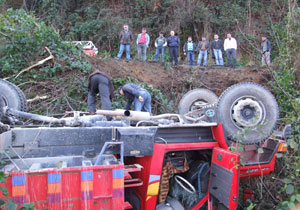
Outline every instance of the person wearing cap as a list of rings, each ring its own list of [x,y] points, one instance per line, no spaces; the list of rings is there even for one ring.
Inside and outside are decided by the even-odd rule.
[[[126,54],[126,60],[129,61],[130,59],[130,43],[131,43],[133,39],[131,31],[129,31],[129,27],[128,24],[124,24],[123,26],[123,30],[121,31],[119,36],[120,42],[120,48],[119,52],[117,56],[117,59],[121,59],[124,50],[125,48]]]
[[[150,41],[150,36],[145,32],[147,32],[146,28],[142,28],[142,33],[138,34],[137,40],[136,41],[138,53],[138,59],[141,60],[141,53],[143,53],[143,61],[146,61],[147,57],[147,49],[149,45]]]
[[[91,114],[95,114],[96,110],[96,95],[99,93],[101,101],[101,109],[104,110],[111,110],[111,101],[114,97],[114,87],[110,78],[110,77],[103,72],[102,72],[98,70],[95,71],[89,75],[88,80],[88,103],[89,113]],[[107,118],[109,120],[113,119],[109,115]]]
[[[196,43],[194,43],[191,36],[189,36],[188,39],[189,40],[185,43],[183,48],[184,54],[185,55],[187,56],[188,64],[188,65],[192,66],[194,65],[195,55],[196,49],[197,51]]]
[[[271,44],[270,42],[264,34],[261,39],[262,39],[261,45],[262,61],[262,65],[267,65],[265,64],[269,65],[270,63],[270,58]]]
[[[155,43],[156,50],[154,58],[155,61],[159,60],[158,59],[159,54],[161,54],[161,62],[164,62],[164,54],[165,46],[167,46],[167,41],[165,37],[164,36],[163,32],[160,32],[158,38],[156,38]]]
[[[125,110],[129,110],[131,107],[132,103],[134,103],[134,111],[142,111],[142,110],[150,113],[151,115],[151,97],[150,93],[139,85],[131,83],[128,83],[121,87],[119,92],[121,96],[124,96],[127,101],[127,103],[125,107],[124,108]]]
[[[229,34],[228,32],[227,37],[224,42],[224,49],[226,53],[227,57],[227,67],[231,67],[236,68],[237,60],[237,52],[236,54],[237,48],[237,43],[236,39],[232,37],[230,33]],[[231,65],[231,57],[233,60],[233,65]]]
[[[207,61],[208,50],[210,49],[210,45],[208,41],[207,41],[205,36],[202,36],[202,40],[198,43],[198,48],[199,52],[197,64],[199,66],[201,65],[202,59],[203,57],[203,66],[206,67]]]

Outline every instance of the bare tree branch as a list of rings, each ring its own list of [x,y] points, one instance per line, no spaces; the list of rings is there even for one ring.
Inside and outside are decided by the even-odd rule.
[[[21,71],[15,76],[14,74],[15,78],[16,78],[22,74],[23,73],[28,71],[33,68],[43,64],[47,61],[53,59],[54,57],[49,49],[50,48],[45,47],[45,48],[48,52],[48,53],[51,55],[46,58],[27,68],[22,70],[23,71]]]

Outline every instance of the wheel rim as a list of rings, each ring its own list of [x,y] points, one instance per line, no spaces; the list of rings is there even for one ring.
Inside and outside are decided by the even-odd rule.
[[[194,111],[200,109],[205,106],[209,104],[208,102],[202,99],[203,100],[199,99],[201,100],[194,101],[190,107],[190,111]]]
[[[263,104],[258,100],[256,98],[250,97],[243,97],[236,100],[231,108],[231,118],[234,123],[234,125],[238,127],[239,128],[250,127],[255,127],[263,122],[265,117],[265,108]]]

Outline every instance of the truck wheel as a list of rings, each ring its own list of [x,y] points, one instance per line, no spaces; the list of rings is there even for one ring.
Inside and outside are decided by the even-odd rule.
[[[15,89],[18,93],[20,101],[21,101],[22,105],[21,106],[21,110],[19,111],[27,112],[28,110],[28,106],[26,97],[23,91],[16,85],[12,83],[10,83]]]
[[[4,104],[3,100],[0,96],[0,122],[1,122],[3,114],[3,110]]]
[[[218,99],[217,95],[211,91],[207,89],[199,88],[200,89],[195,89],[188,92],[183,96],[179,103],[178,109],[178,113],[182,115],[194,110],[196,110],[206,105],[210,104],[217,103]]]
[[[7,81],[0,79],[0,95],[4,103],[4,106],[7,106],[14,109],[21,111],[27,111],[27,103],[26,98],[22,91],[15,85]]]
[[[254,83],[247,82],[237,84],[230,87],[223,92],[219,99],[217,112],[219,120],[223,125],[226,137],[230,140],[243,143],[244,144],[252,144],[259,143],[269,137],[276,125],[279,114],[279,109],[275,98],[269,91],[262,86]]]

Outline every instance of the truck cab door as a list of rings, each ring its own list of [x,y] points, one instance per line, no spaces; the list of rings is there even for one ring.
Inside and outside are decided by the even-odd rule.
[[[220,148],[214,148],[213,151],[212,158],[210,179],[209,186],[209,193],[208,210],[233,210],[237,209],[238,203],[239,178],[239,154]]]

